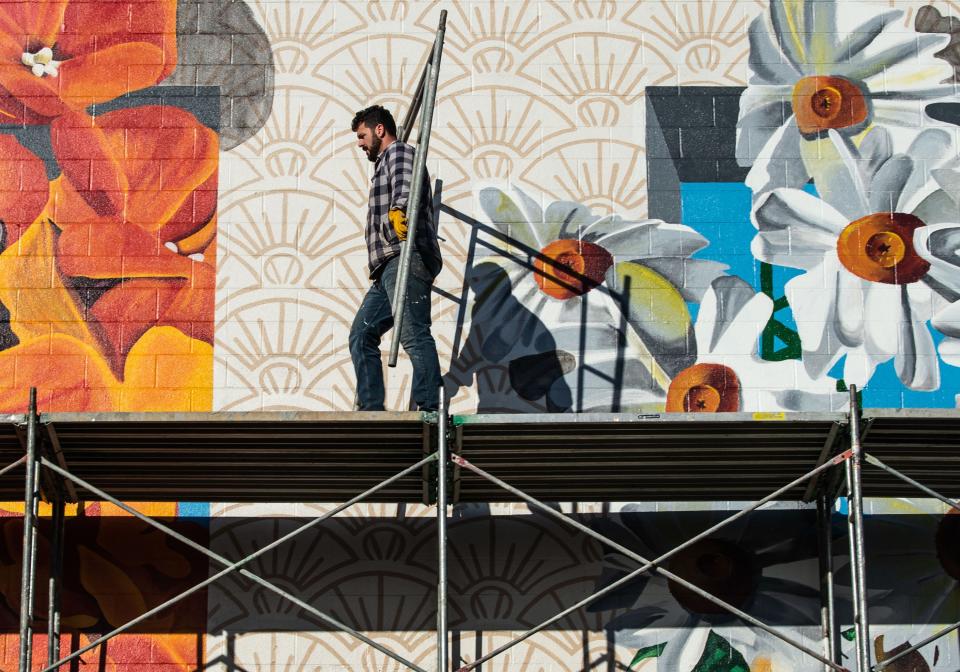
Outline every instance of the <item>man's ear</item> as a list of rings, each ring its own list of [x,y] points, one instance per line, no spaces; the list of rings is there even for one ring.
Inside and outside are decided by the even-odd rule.
[[[384,125],[381,123],[376,126],[374,131],[377,137],[381,139],[385,137],[386,131]]]

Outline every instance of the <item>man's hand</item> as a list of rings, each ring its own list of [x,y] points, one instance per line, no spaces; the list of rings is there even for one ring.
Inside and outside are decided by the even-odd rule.
[[[406,215],[404,211],[399,209],[393,209],[388,212],[388,217],[391,224],[400,241],[406,241],[408,228]]]

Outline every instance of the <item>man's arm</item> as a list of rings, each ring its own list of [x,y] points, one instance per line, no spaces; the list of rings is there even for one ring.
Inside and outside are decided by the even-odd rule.
[[[390,185],[390,206],[388,216],[395,231],[401,241],[406,240],[407,232],[406,210],[408,205],[414,165],[414,150],[408,145],[396,146],[396,151],[390,153],[387,166]]]

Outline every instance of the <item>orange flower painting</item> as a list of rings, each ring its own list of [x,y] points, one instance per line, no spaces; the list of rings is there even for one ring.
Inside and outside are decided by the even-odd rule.
[[[128,3],[104,1],[39,0],[35,2],[8,2],[0,6],[0,123],[43,123],[68,111],[82,111],[92,104],[111,100],[129,92],[154,85],[168,76],[176,67],[176,0],[147,0],[136,2],[133,8]]]
[[[30,387],[37,387],[41,411],[209,411],[212,404],[212,352],[216,249],[216,214],[219,140],[217,132],[199,122],[191,111],[172,105],[125,106],[96,114],[90,106],[157,83],[169,75],[176,65],[176,2],[144,0],[131,12],[127,3],[97,2],[8,3],[0,7],[0,204],[3,230],[0,272],[0,412],[23,411]],[[50,137],[41,152],[13,134],[15,125],[43,125]]]

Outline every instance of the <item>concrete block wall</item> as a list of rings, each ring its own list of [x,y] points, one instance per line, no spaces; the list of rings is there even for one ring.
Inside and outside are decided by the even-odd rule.
[[[368,283],[362,233],[370,171],[348,127],[357,109],[380,102],[403,118],[442,8],[450,15],[428,168],[443,190],[439,223],[445,266],[436,282],[432,312],[446,388],[457,412],[741,410],[759,412],[843,409],[849,382],[860,385],[869,406],[954,407],[960,389],[958,339],[957,194],[956,2],[767,0],[196,1],[64,2],[39,13],[28,3],[0,2],[5,61],[0,71],[0,412],[22,410],[31,384],[39,387],[42,410],[230,411],[351,409],[354,385],[346,334]],[[811,664],[759,633],[702,613],[653,581],[526,644],[495,664],[497,670],[808,670]],[[300,557],[292,584],[428,667],[433,658],[428,511],[372,507],[258,568],[270,576]],[[456,580],[454,656],[469,662],[556,607],[616,575],[602,549],[564,536],[520,509],[456,511],[461,534],[484,526],[485,544],[463,547]],[[115,646],[79,669],[169,670],[394,669],[387,661],[237,583],[207,594],[199,627],[184,610]],[[877,532],[902,541],[917,594],[894,590],[907,562],[889,552],[878,570],[877,651],[885,652],[959,619],[951,515],[920,501],[875,503]],[[764,557],[809,511],[788,511],[766,528],[739,531],[692,559],[729,559],[750,606],[816,645],[815,565],[809,556]],[[108,586],[77,582],[78,613],[95,619],[75,625],[77,643],[115,625],[144,595],[121,587],[147,577],[152,599],[183,586],[198,568],[174,548],[158,545],[167,564],[142,566],[135,553],[113,568]],[[317,508],[216,504],[180,509],[225,550],[247,549]],[[640,546],[656,545],[727,508],[719,504],[658,508],[680,514],[670,533],[646,529],[644,505],[621,505],[614,520]],[[528,268],[531,261],[562,248],[590,263],[591,283],[573,296],[556,295]],[[16,527],[7,525],[1,559],[4,670],[15,657]],[[956,635],[909,661],[911,669],[955,670]],[[403,410],[410,401],[410,366],[406,358],[388,374],[388,407]],[[77,545],[99,569],[103,541],[90,530]],[[87,505],[86,516],[109,518],[110,509]],[[783,595],[801,601],[798,613],[788,611]]]

